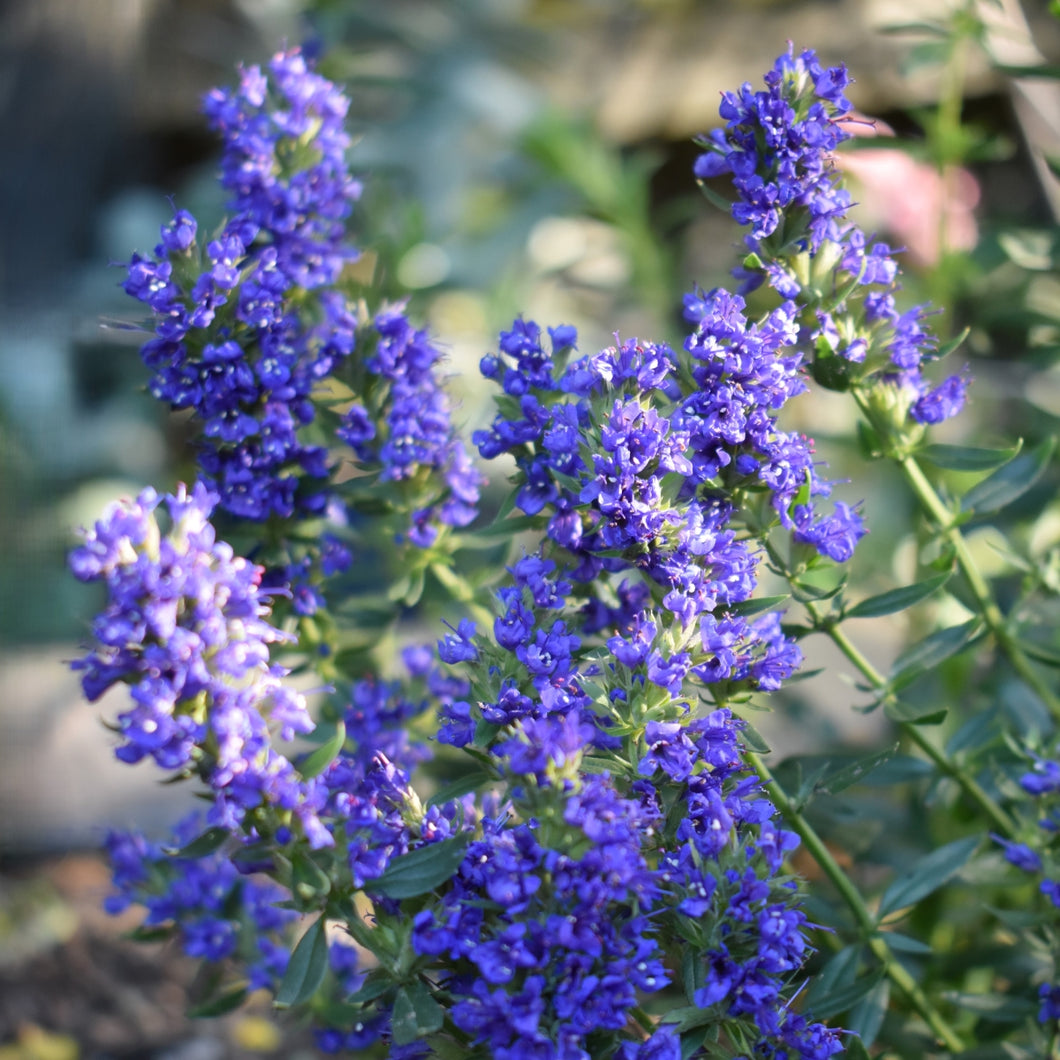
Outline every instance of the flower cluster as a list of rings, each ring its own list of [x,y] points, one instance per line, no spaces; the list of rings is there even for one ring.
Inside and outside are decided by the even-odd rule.
[[[416,918],[413,940],[418,953],[455,962],[453,1021],[496,1056],[551,1055],[590,1057],[590,1035],[622,1031],[640,997],[666,989],[681,955],[668,949],[679,938],[697,971],[688,1003],[713,1014],[715,1021],[750,1020],[765,1051],[785,1043],[791,1057],[824,1058],[842,1049],[838,1036],[789,1012],[783,988],[807,956],[805,915],[798,907],[793,885],[780,880],[783,859],[797,844],[797,837],[777,825],[775,810],[746,768],[739,736],[742,723],[724,708],[698,718],[680,697],[687,665],[658,655],[645,674],[623,677],[621,667],[638,665],[622,644],[612,646],[611,693],[605,704],[588,693],[602,674],[557,614],[570,587],[549,562],[530,555],[512,569],[514,587],[497,593],[506,610],[494,625],[496,647],[466,624],[439,647],[451,665],[471,664],[471,699],[443,708],[442,740],[487,751],[513,797],[501,816],[484,820],[483,840],[472,842],[451,891]],[[625,760],[637,764],[635,775],[610,776],[585,767],[590,756],[599,764]],[[652,690],[653,684],[673,690],[670,706]],[[622,1034],[615,1056],[633,1046]]]
[[[468,525],[477,513],[482,476],[473,465],[462,442],[454,436],[449,402],[437,370],[443,355],[425,330],[413,328],[402,307],[391,307],[378,313],[370,325],[379,338],[374,354],[365,360],[365,369],[385,394],[373,397],[379,413],[373,416],[362,399],[354,402],[345,413],[337,437],[351,447],[360,462],[381,467],[381,481],[399,485],[413,479],[419,487],[425,475],[433,477],[438,487],[427,503],[413,511],[408,537],[416,546],[429,547],[437,537],[437,524],[456,527]]]
[[[826,557],[845,562],[864,530],[857,510],[841,504],[830,514],[820,515],[813,498],[829,494],[831,485],[819,478],[808,439],[777,428],[777,414],[788,398],[802,391],[792,305],[781,306],[758,325],[747,323],[743,300],[720,289],[688,300],[688,311],[697,324],[680,359],[669,347],[632,340],[556,370],[557,334],[568,347],[575,339],[570,329],[551,329],[553,355],[544,352],[538,325],[522,320],[501,336],[500,353],[482,362],[487,377],[500,378],[507,395],[491,427],[473,436],[484,458],[512,453],[523,477],[515,502],[526,514],[548,513],[547,537],[572,558],[568,577],[590,589],[590,632],[610,626],[633,631],[644,624],[638,610],[610,607],[593,595],[602,574],[637,573],[658,590],[662,606],[687,627],[698,621],[710,662],[695,671],[705,681],[754,679],[763,688],[772,688],[798,664],[799,654],[773,621],[752,623],[731,611],[754,593],[758,557],[731,525],[739,498],[751,510],[757,497],[767,497],[775,520]]]
[[[160,497],[148,488],[135,500],[112,505],[69,558],[72,570],[82,581],[106,584],[108,604],[92,625],[95,647],[73,666],[81,672],[84,694],[92,702],[119,681],[127,685],[134,705],[117,716],[118,758],[131,763],[150,756],[163,769],[199,774],[215,795],[214,822],[234,826],[247,811],[267,802],[300,812],[304,809],[303,790],[290,762],[273,747],[273,731],[286,741],[313,728],[304,697],[283,681],[288,671],[270,662],[270,645],[286,638],[268,622],[269,606],[259,589],[262,569],[233,554],[231,547],[217,539],[210,518],[218,498],[199,482],[190,493],[182,485],[173,496]]]
[[[199,240],[197,221],[185,210],[176,211],[152,257],[133,256],[124,289],[153,310],[156,335],[140,352],[153,373],[150,392],[176,409],[191,409],[202,422],[201,471],[225,508],[237,517],[254,520],[321,512],[327,499],[320,486],[330,473],[326,449],[303,440],[299,431],[314,420],[313,389],[353,352],[358,321],[344,296],[333,287],[344,264],[357,254],[345,241],[345,220],[361,190],[349,174],[343,157],[349,140],[342,126],[349,100],[332,84],[312,71],[297,51],[275,55],[265,72],[256,65],[243,70],[239,89],[212,91],[204,105],[212,127],[223,136],[222,184],[229,191],[231,216],[214,239]]]
[[[115,892],[105,901],[108,912],[119,913],[133,903],[145,906],[144,928],[175,929],[185,954],[214,963],[239,954],[247,967],[247,990],[266,989],[275,990],[287,967],[290,952],[285,931],[297,918],[297,913],[279,904],[287,897],[283,889],[266,880],[244,875],[230,858],[218,852],[196,857],[171,853],[191,843],[203,827],[194,814],[176,826],[170,847],[150,842],[140,833],[109,833],[105,845],[111,863]]]
[[[844,66],[824,68],[810,49],[796,56],[793,49],[781,56],[765,78],[766,89],[756,92],[746,82],[738,93],[725,92],[720,113],[727,125],[701,140],[706,150],[697,160],[694,173],[702,181],[729,174],[738,197],[732,208],[733,218],[750,229],[746,241],[751,253],[745,265],[749,288],[766,280],[782,298],[800,301],[803,338],[814,350],[814,369],[818,382],[841,389],[875,372],[905,395],[904,413],[920,424],[933,424],[958,413],[964,404],[966,379],[958,374],[933,387],[922,374],[921,366],[935,355],[935,342],[925,329],[926,309],[922,305],[900,313],[894,296],[898,266],[890,247],[869,237],[847,218],[851,197],[839,182],[833,159],[836,147],[850,136],[844,122],[853,109],[843,94],[850,80]]]

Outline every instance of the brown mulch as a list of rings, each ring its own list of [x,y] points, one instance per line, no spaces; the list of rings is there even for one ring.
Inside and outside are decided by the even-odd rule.
[[[108,891],[109,875],[103,860],[94,855],[77,855],[17,866],[0,866],[0,1060],[249,1060],[269,1056],[313,1058],[312,1042],[305,1032],[277,1025],[270,1017],[268,998],[255,999],[244,1009],[218,1020],[190,1020],[184,1015],[198,966],[170,944],[133,942],[124,936],[138,922],[135,910],[115,919],[104,914],[101,903]]]

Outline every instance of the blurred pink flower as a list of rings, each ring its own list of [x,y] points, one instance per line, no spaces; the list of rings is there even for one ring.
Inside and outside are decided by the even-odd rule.
[[[970,250],[977,242],[979,232],[973,211],[980,199],[980,188],[974,176],[965,168],[953,167],[941,173],[933,166],[916,160],[903,151],[893,148],[867,148],[838,156],[837,163],[859,182],[865,194],[858,205],[863,217],[862,227],[884,229],[903,246],[914,263],[924,266],[936,265],[940,257],[940,218],[945,215],[945,250],[950,251]]]

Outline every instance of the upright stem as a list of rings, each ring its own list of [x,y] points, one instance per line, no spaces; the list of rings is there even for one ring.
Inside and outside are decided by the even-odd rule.
[[[977,565],[960,530],[952,524],[952,516],[915,459],[909,455],[898,458],[898,463],[923,508],[937,524],[944,539],[953,547],[957,562],[987,626],[994,636],[999,648],[1022,679],[1039,697],[1055,717],[1060,718],[1060,698],[1039,673],[1008,629],[1005,619]]]
[[[921,732],[920,727],[912,723],[898,721],[903,733],[947,776],[956,781],[963,791],[990,819],[995,827],[1005,835],[1012,837],[1017,827],[1008,815],[966,771],[950,760]],[[814,605],[810,604],[806,607],[818,628],[824,631],[849,660],[875,689],[882,690],[888,685],[885,679],[846,636],[837,625],[819,620]]]
[[[852,913],[865,938],[867,946],[883,967],[886,974],[951,1053],[962,1053],[966,1046],[906,969],[900,964],[883,936],[857,887],[843,871],[821,838],[776,782],[768,769],[757,755],[747,752],[746,758],[759,776],[774,803],[801,839],[805,847],[832,883]]]

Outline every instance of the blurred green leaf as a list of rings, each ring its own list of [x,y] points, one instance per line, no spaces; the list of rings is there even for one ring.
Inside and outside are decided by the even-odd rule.
[[[966,472],[989,471],[1004,465],[1016,457],[1022,448],[1022,441],[1015,446],[1005,449],[994,449],[942,444],[930,445],[919,451],[917,455],[938,467],[950,470]]]
[[[312,901],[328,894],[331,889],[331,879],[320,867],[307,851],[299,849],[292,856],[292,891],[305,901]]]
[[[413,983],[398,990],[394,1002],[391,1024],[394,1042],[398,1045],[408,1045],[440,1029],[444,1024],[445,1012],[441,1005],[432,997],[429,990],[420,979]]]
[[[1056,437],[1047,439],[1031,450],[1022,453],[972,488],[962,499],[962,511],[983,514],[1000,510],[1031,488],[1048,466],[1056,447]]]
[[[1022,78],[1026,77],[1035,78],[1060,79],[1060,64],[1041,63],[1043,64],[1020,65],[1004,64],[995,64],[994,68],[1001,72],[1013,77]]]
[[[846,1023],[846,1028],[860,1040],[866,1048],[871,1046],[880,1031],[890,998],[890,980],[883,978],[855,1005]]]
[[[325,771],[337,757],[345,742],[346,735],[345,724],[340,718],[333,726],[327,726],[334,730],[325,742],[301,759],[297,766],[299,772],[304,779],[310,779],[319,775]]]
[[[308,929],[292,951],[287,968],[276,994],[274,1004],[278,1008],[287,1008],[305,1002],[314,995],[322,982],[327,969],[327,942],[324,927],[324,917],[320,916]]]
[[[730,613],[744,617],[751,617],[767,611],[773,610],[783,604],[791,598],[790,594],[784,594],[767,597],[753,598],[739,602],[730,607]]]
[[[828,1020],[849,1010],[870,993],[879,984],[884,974],[882,970],[877,970],[845,985],[835,987],[814,1004],[807,997],[807,1005],[813,1013],[815,1019]]]
[[[882,920],[891,913],[914,905],[948,882],[967,862],[981,841],[977,835],[952,842],[934,850],[919,861],[908,871],[895,879],[884,892],[877,910],[877,919]]]
[[[844,613],[844,618],[862,618],[879,617],[903,611],[931,596],[949,580],[951,574],[947,572],[917,583],[894,589],[865,599]]]
[[[1019,644],[1025,654],[1046,665],[1056,668],[1060,668],[1060,652],[1053,648],[1031,642],[1021,638]]]
[[[214,996],[191,1006],[186,1011],[186,1016],[191,1019],[208,1018],[214,1018],[225,1015],[240,1007],[248,995],[248,988],[246,983],[240,983],[231,986],[225,990]]]
[[[208,829],[181,848],[165,848],[165,853],[172,857],[186,859],[197,859],[205,857],[217,851],[232,834],[228,829],[219,826]]]
[[[899,747],[898,743],[877,753],[862,757],[843,765],[830,775],[818,779],[816,787],[834,795],[861,781],[871,772],[894,756]]]
[[[948,713],[948,709],[944,707],[940,708],[933,704],[926,705],[922,704],[915,705],[900,701],[890,701],[884,705],[884,713],[894,721],[903,724],[926,725],[933,725],[941,723]]]
[[[893,951],[918,955],[930,955],[933,951],[931,946],[919,940],[898,932],[889,931],[882,933],[881,937]]]
[[[976,616],[962,624],[937,630],[901,654],[894,662],[890,684],[895,691],[904,687],[923,674],[933,669],[941,662],[960,651],[978,631],[982,621]]]

